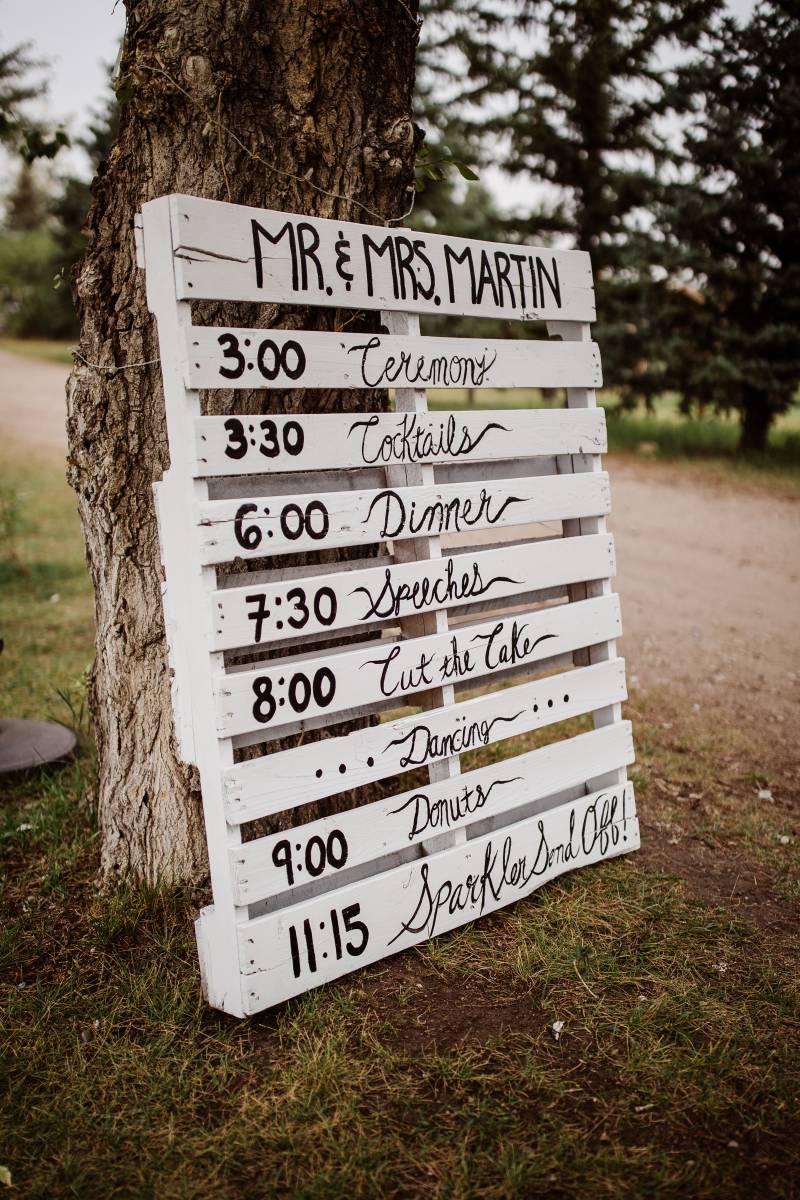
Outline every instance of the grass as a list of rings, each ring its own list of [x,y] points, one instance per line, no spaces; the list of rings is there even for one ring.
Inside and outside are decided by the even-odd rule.
[[[93,626],[91,610],[91,588],[84,561],[74,497],[59,467],[47,469],[34,464],[25,465],[21,456],[3,461],[0,475],[0,580],[3,620],[3,647],[0,678],[0,712],[5,716],[71,721],[70,707],[81,709],[85,675],[93,657]]]
[[[796,1109],[800,1054],[800,997],[789,943],[737,918],[715,898],[701,900],[641,854],[565,876],[511,908],[242,1023],[207,1009],[200,997],[191,919],[200,898],[184,889],[124,887],[104,896],[94,884],[97,836],[89,801],[94,767],[86,744],[76,763],[0,784],[2,903],[0,1014],[3,1087],[1,1164],[10,1171],[14,1195],[34,1200],[151,1197],[161,1200],[375,1197],[502,1200],[515,1197],[790,1197],[800,1172]],[[0,600],[5,619],[3,711],[35,716],[65,716],[59,690],[75,689],[90,655],[91,605],[74,505],[57,469],[12,467],[5,472]],[[750,801],[777,769],[736,735],[681,716],[677,699],[633,695],[640,763],[635,778],[648,839],[680,829],[718,864],[738,859],[772,870],[786,813]],[[776,887],[796,877],[775,869]],[[797,846],[779,844],[787,863]]]
[[[0,337],[0,349],[14,354],[71,366],[73,361],[71,349],[74,342],[58,341],[39,338],[24,338]]]
[[[726,474],[776,476],[800,483],[800,405],[796,404],[776,421],[770,434],[768,450],[763,454],[742,455],[738,449],[739,425],[735,417],[722,415],[688,419],[681,415],[676,396],[659,397],[651,414],[642,408],[626,412],[618,410],[616,397],[611,390],[598,392],[598,400],[606,408],[609,450],[616,453],[633,453],[649,459],[688,459]],[[532,408],[546,407],[538,390],[488,390],[475,392],[476,408]],[[437,409],[467,409],[467,392],[436,390],[429,392],[430,408]],[[554,404],[559,407],[563,402],[560,393]]]
[[[47,865],[53,852],[74,843],[78,806],[67,805],[42,828],[26,831],[25,851],[4,839],[14,878],[9,888],[22,910],[4,932],[4,956],[15,965],[4,995],[7,1072],[5,1161],[22,1195],[40,1197],[436,1196],[608,1195],[778,1196],[798,1166],[794,1139],[798,998],[753,933],[721,912],[687,903],[679,884],[621,861],[567,877],[500,915],[240,1025],[206,1009],[198,998],[190,896],[174,891],[141,889],[98,898],[88,882],[93,831],[84,826],[85,849],[50,884]],[[558,1043],[550,1030],[556,1019],[565,1023]],[[81,786],[73,776],[61,794]]]

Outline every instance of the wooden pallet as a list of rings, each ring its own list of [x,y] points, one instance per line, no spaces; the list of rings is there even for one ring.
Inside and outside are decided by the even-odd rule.
[[[171,467],[155,487],[165,579],[163,597],[173,682],[174,720],[182,757],[200,772],[214,904],[200,912],[196,928],[205,995],[212,1005],[237,1016],[248,1015],[521,898],[566,870],[632,850],[640,844],[634,797],[625,769],[634,758],[630,725],[620,717],[626,678],[614,642],[621,630],[612,539],[606,529],[610,487],[599,457],[606,447],[605,421],[593,390],[601,381],[599,351],[589,335],[595,300],[587,254],[488,243],[269,212],[177,195],[145,204],[136,234],[160,344]],[[380,310],[385,335],[193,326],[191,301],[208,299],[291,303]],[[248,415],[236,406],[236,389],[357,388],[394,387],[394,413]],[[565,387],[569,404],[561,410],[429,413],[425,384],[440,387]],[[420,337],[418,314],[436,312],[545,322],[551,341]],[[588,713],[595,729],[463,772],[460,754],[510,739]],[[428,780],[400,780],[389,798],[359,805],[357,789],[416,769]],[[230,415],[203,415],[202,392],[231,388]],[[332,796],[347,801],[336,815],[304,821],[304,806]],[[288,812],[291,829],[253,838],[250,822]],[[312,552],[355,546],[365,553],[319,565]],[[373,716],[373,723],[352,733],[337,728],[353,718]],[[286,554],[311,556],[304,566],[285,566]]]

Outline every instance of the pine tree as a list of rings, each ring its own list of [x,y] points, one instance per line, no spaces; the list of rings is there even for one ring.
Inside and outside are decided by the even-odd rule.
[[[47,219],[48,205],[46,194],[36,179],[33,168],[29,163],[23,161],[13,186],[5,200],[6,215],[4,223],[6,230],[29,232],[41,228]]]
[[[45,123],[30,116],[28,102],[42,97],[47,91],[46,81],[31,79],[31,72],[40,70],[44,64],[30,56],[30,44],[25,43],[6,51],[0,51],[0,144],[22,156],[29,163],[38,158],[52,158],[64,146],[69,144],[69,139],[63,128],[50,129]]]
[[[56,285],[58,304],[62,319],[62,332],[68,336],[77,335],[78,327],[68,283],[73,268],[85,251],[86,241],[83,230],[91,202],[91,183],[81,177],[69,175],[63,179],[59,192],[52,205],[55,251],[53,258],[51,275]],[[77,140],[86,153],[92,178],[98,173],[111,151],[119,127],[120,107],[116,96],[109,86],[108,94],[100,107],[92,116],[86,136]]]
[[[659,124],[667,114],[684,109],[688,99],[672,86],[670,55],[697,43],[720,0],[535,0],[459,1],[429,0],[426,8],[431,25],[424,43],[425,69],[433,79],[420,99],[423,114],[438,125],[449,144],[475,163],[500,165],[512,175],[531,181],[533,200],[526,215],[509,226],[528,241],[562,238],[591,253],[597,286],[599,326],[608,381],[628,394],[652,394],[658,375],[647,359],[660,292],[653,270],[659,254],[649,235],[649,215],[659,195],[661,168],[672,159],[672,149]]]
[[[800,124],[800,17],[794,4],[771,1],[760,3],[744,29],[731,16],[719,20],[703,58],[681,70],[678,86],[698,98],[696,119],[686,136],[687,179],[670,187],[660,219],[676,281],[670,293],[669,336],[665,346],[668,375],[681,392],[685,410],[710,402],[721,410],[738,410],[741,415],[741,449],[763,452],[773,419],[791,405],[800,380],[800,161],[796,143]]]
[[[47,87],[44,83],[31,81],[30,73],[42,65],[30,56],[30,45],[23,44],[6,51],[0,51],[0,143],[15,150],[26,124],[25,109],[29,102],[42,96]]]

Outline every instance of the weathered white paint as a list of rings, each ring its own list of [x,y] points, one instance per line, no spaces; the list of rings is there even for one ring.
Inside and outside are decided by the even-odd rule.
[[[313,717],[325,712],[329,716],[384,698],[401,703],[405,697],[446,684],[477,680],[513,666],[530,665],[553,656],[613,639],[621,632],[618,599],[612,595],[598,599],[559,605],[405,641],[384,640],[367,644],[364,648],[301,660],[296,666],[291,660],[281,659],[274,665],[217,676],[215,686],[219,736],[224,737],[283,724],[292,716]]]
[[[586,252],[483,242],[394,228],[384,228],[249,208],[184,195],[173,198],[173,231],[177,293],[180,299],[244,300],[421,313],[443,313],[528,320],[552,319],[590,321],[596,316],[590,258]]]
[[[588,325],[575,322],[548,322],[548,333],[573,346],[583,344],[590,340],[590,331]],[[607,531],[606,513],[576,520],[566,520],[562,526],[565,537],[587,534],[603,534]],[[559,460],[560,470],[571,470],[580,476],[588,474],[596,476],[601,473],[600,456],[580,457],[572,456]],[[570,409],[594,409],[597,405],[595,389],[576,387],[567,389],[567,402]],[[610,579],[604,579],[577,586],[573,589],[571,599],[579,599],[590,596],[607,596],[612,590]],[[606,644],[593,647],[583,653],[578,661],[584,662],[598,662],[615,658],[617,653],[616,642],[612,640]],[[596,728],[621,721],[621,704],[613,703],[597,711],[593,717]],[[596,782],[604,784],[619,783],[623,777],[622,772],[616,771]]]
[[[202,476],[247,475],[339,469],[439,463],[488,462],[530,457],[604,452],[607,447],[604,410],[539,410],[470,413],[442,412],[427,414],[340,414],[201,417],[196,421],[196,474]]]
[[[630,725],[623,722],[580,735],[447,779],[412,789],[400,794],[245,843],[231,850],[231,861],[239,903],[251,903],[317,879],[333,878],[364,863],[421,844],[426,838],[502,815],[512,819],[516,810],[633,761],[633,749]]]
[[[481,748],[626,699],[624,660],[616,659],[492,692],[468,700],[400,718],[348,734],[307,743],[233,765],[223,773],[226,815],[231,824],[243,823],[368,784],[412,768],[427,766],[458,752]]]
[[[302,493],[268,500],[258,497],[203,502],[198,505],[202,562],[208,564],[309,550],[316,550],[451,533],[605,514],[610,506],[608,475],[602,473],[480,483],[388,488],[363,492]]]
[[[193,326],[186,334],[187,385],[192,388],[284,389],[297,387],[318,388],[489,388],[601,386],[602,380],[599,347],[590,341],[574,348],[566,343],[534,340],[451,338],[201,326]]]
[[[212,1004],[238,1016],[254,1011],[526,895],[556,873],[637,847],[639,826],[625,768],[632,759],[630,725],[621,719],[625,665],[615,656],[620,612],[610,586],[614,547],[604,525],[610,497],[598,454],[606,448],[604,416],[595,406],[600,360],[586,323],[595,313],[588,255],[485,243],[272,213],[175,195],[146,205],[136,242],[147,269],[148,302],[158,321],[171,467],[156,489],[176,730],[183,753],[200,771],[214,900],[196,923],[204,991]],[[394,414],[201,417],[199,387],[395,387]],[[384,336],[192,327],[189,301],[203,297],[379,309]],[[309,804],[418,767],[429,776],[416,790],[243,845],[241,823]],[[445,386],[565,386],[570,400],[567,411],[428,414],[423,381]],[[430,311],[547,321],[561,343],[421,338],[416,313]],[[383,542],[392,543],[384,560],[240,573],[223,588],[212,566],[226,561]],[[459,754],[590,712],[596,729],[461,775]],[[442,558],[441,536],[549,522],[568,539],[471,547]],[[424,710],[334,738],[303,742],[308,731],[386,709],[409,694]],[[322,651],[310,644],[332,631],[388,624],[403,635]],[[536,667],[550,675],[455,703],[455,691]],[[289,653],[283,658],[227,668],[221,650],[276,643]],[[236,764],[233,747],[295,734],[296,746]],[[478,620],[477,611],[498,601],[529,610]],[[573,603],[529,608],[568,587]],[[471,604],[470,618],[450,628],[448,610]]]
[[[173,676],[172,702],[179,744],[186,761],[196,765],[200,781],[214,905],[204,909],[196,923],[204,992],[211,1005],[238,1017],[244,1015],[240,970],[234,932],[246,912],[235,901],[228,851],[242,840],[240,830],[226,821],[222,800],[223,772],[234,761],[230,739],[218,739],[214,725],[211,678],[222,666],[222,654],[210,651],[202,621],[187,618],[187,614],[202,613],[215,582],[214,571],[199,564],[194,533],[194,506],[208,494],[206,483],[194,480],[187,460],[191,455],[193,422],[200,412],[199,395],[185,388],[181,363],[184,329],[191,321],[190,304],[175,300],[169,197],[147,202],[142,212],[142,237],[146,268],[148,307],[157,320],[164,392],[166,423],[170,449],[170,468],[156,489],[162,559],[165,567],[164,616]]]
[[[247,922],[238,932],[246,1002],[253,1012],[444,932],[527,896],[542,884],[567,871],[634,850],[639,846],[639,831],[632,785],[626,784],[608,788],[454,847]]]
[[[214,649],[224,649],[283,641],[291,638],[411,616],[439,608],[453,609],[482,600],[493,601],[535,590],[613,576],[615,569],[613,538],[608,534],[574,539],[569,542],[558,539],[418,561],[288,579],[275,583],[220,589],[211,596]]]

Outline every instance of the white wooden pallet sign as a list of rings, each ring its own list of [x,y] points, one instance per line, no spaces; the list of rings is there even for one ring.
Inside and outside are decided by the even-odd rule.
[[[137,224],[137,246],[159,335],[171,466],[155,490],[165,581],[163,592],[176,732],[183,758],[199,769],[214,902],[195,923],[204,990],[209,1003],[235,1016],[249,1015],[526,896],[559,873],[634,850],[640,843],[634,796],[625,771],[634,758],[630,725],[620,717],[626,678],[614,643],[621,630],[612,539],[606,529],[610,489],[599,458],[606,448],[605,422],[593,389],[601,383],[599,351],[589,335],[595,299],[588,255],[302,217],[175,195],[147,203]],[[294,303],[379,312],[380,333],[212,327],[192,324],[192,299]],[[426,388],[538,388],[564,387],[565,409],[428,412]],[[394,410],[339,413],[276,412],[271,391],[303,388],[380,389],[395,388]],[[417,314],[438,312],[544,322],[550,340],[421,337]],[[572,718],[584,722],[534,748],[512,740]],[[204,412],[204,391],[230,390],[226,415]],[[237,401],[239,390],[264,391],[258,416]],[[280,832],[266,833],[253,822],[282,815]],[[332,798],[335,815],[319,816],[307,806]],[[374,719],[355,731],[341,725],[357,717]],[[379,783],[382,800],[356,790]]]

